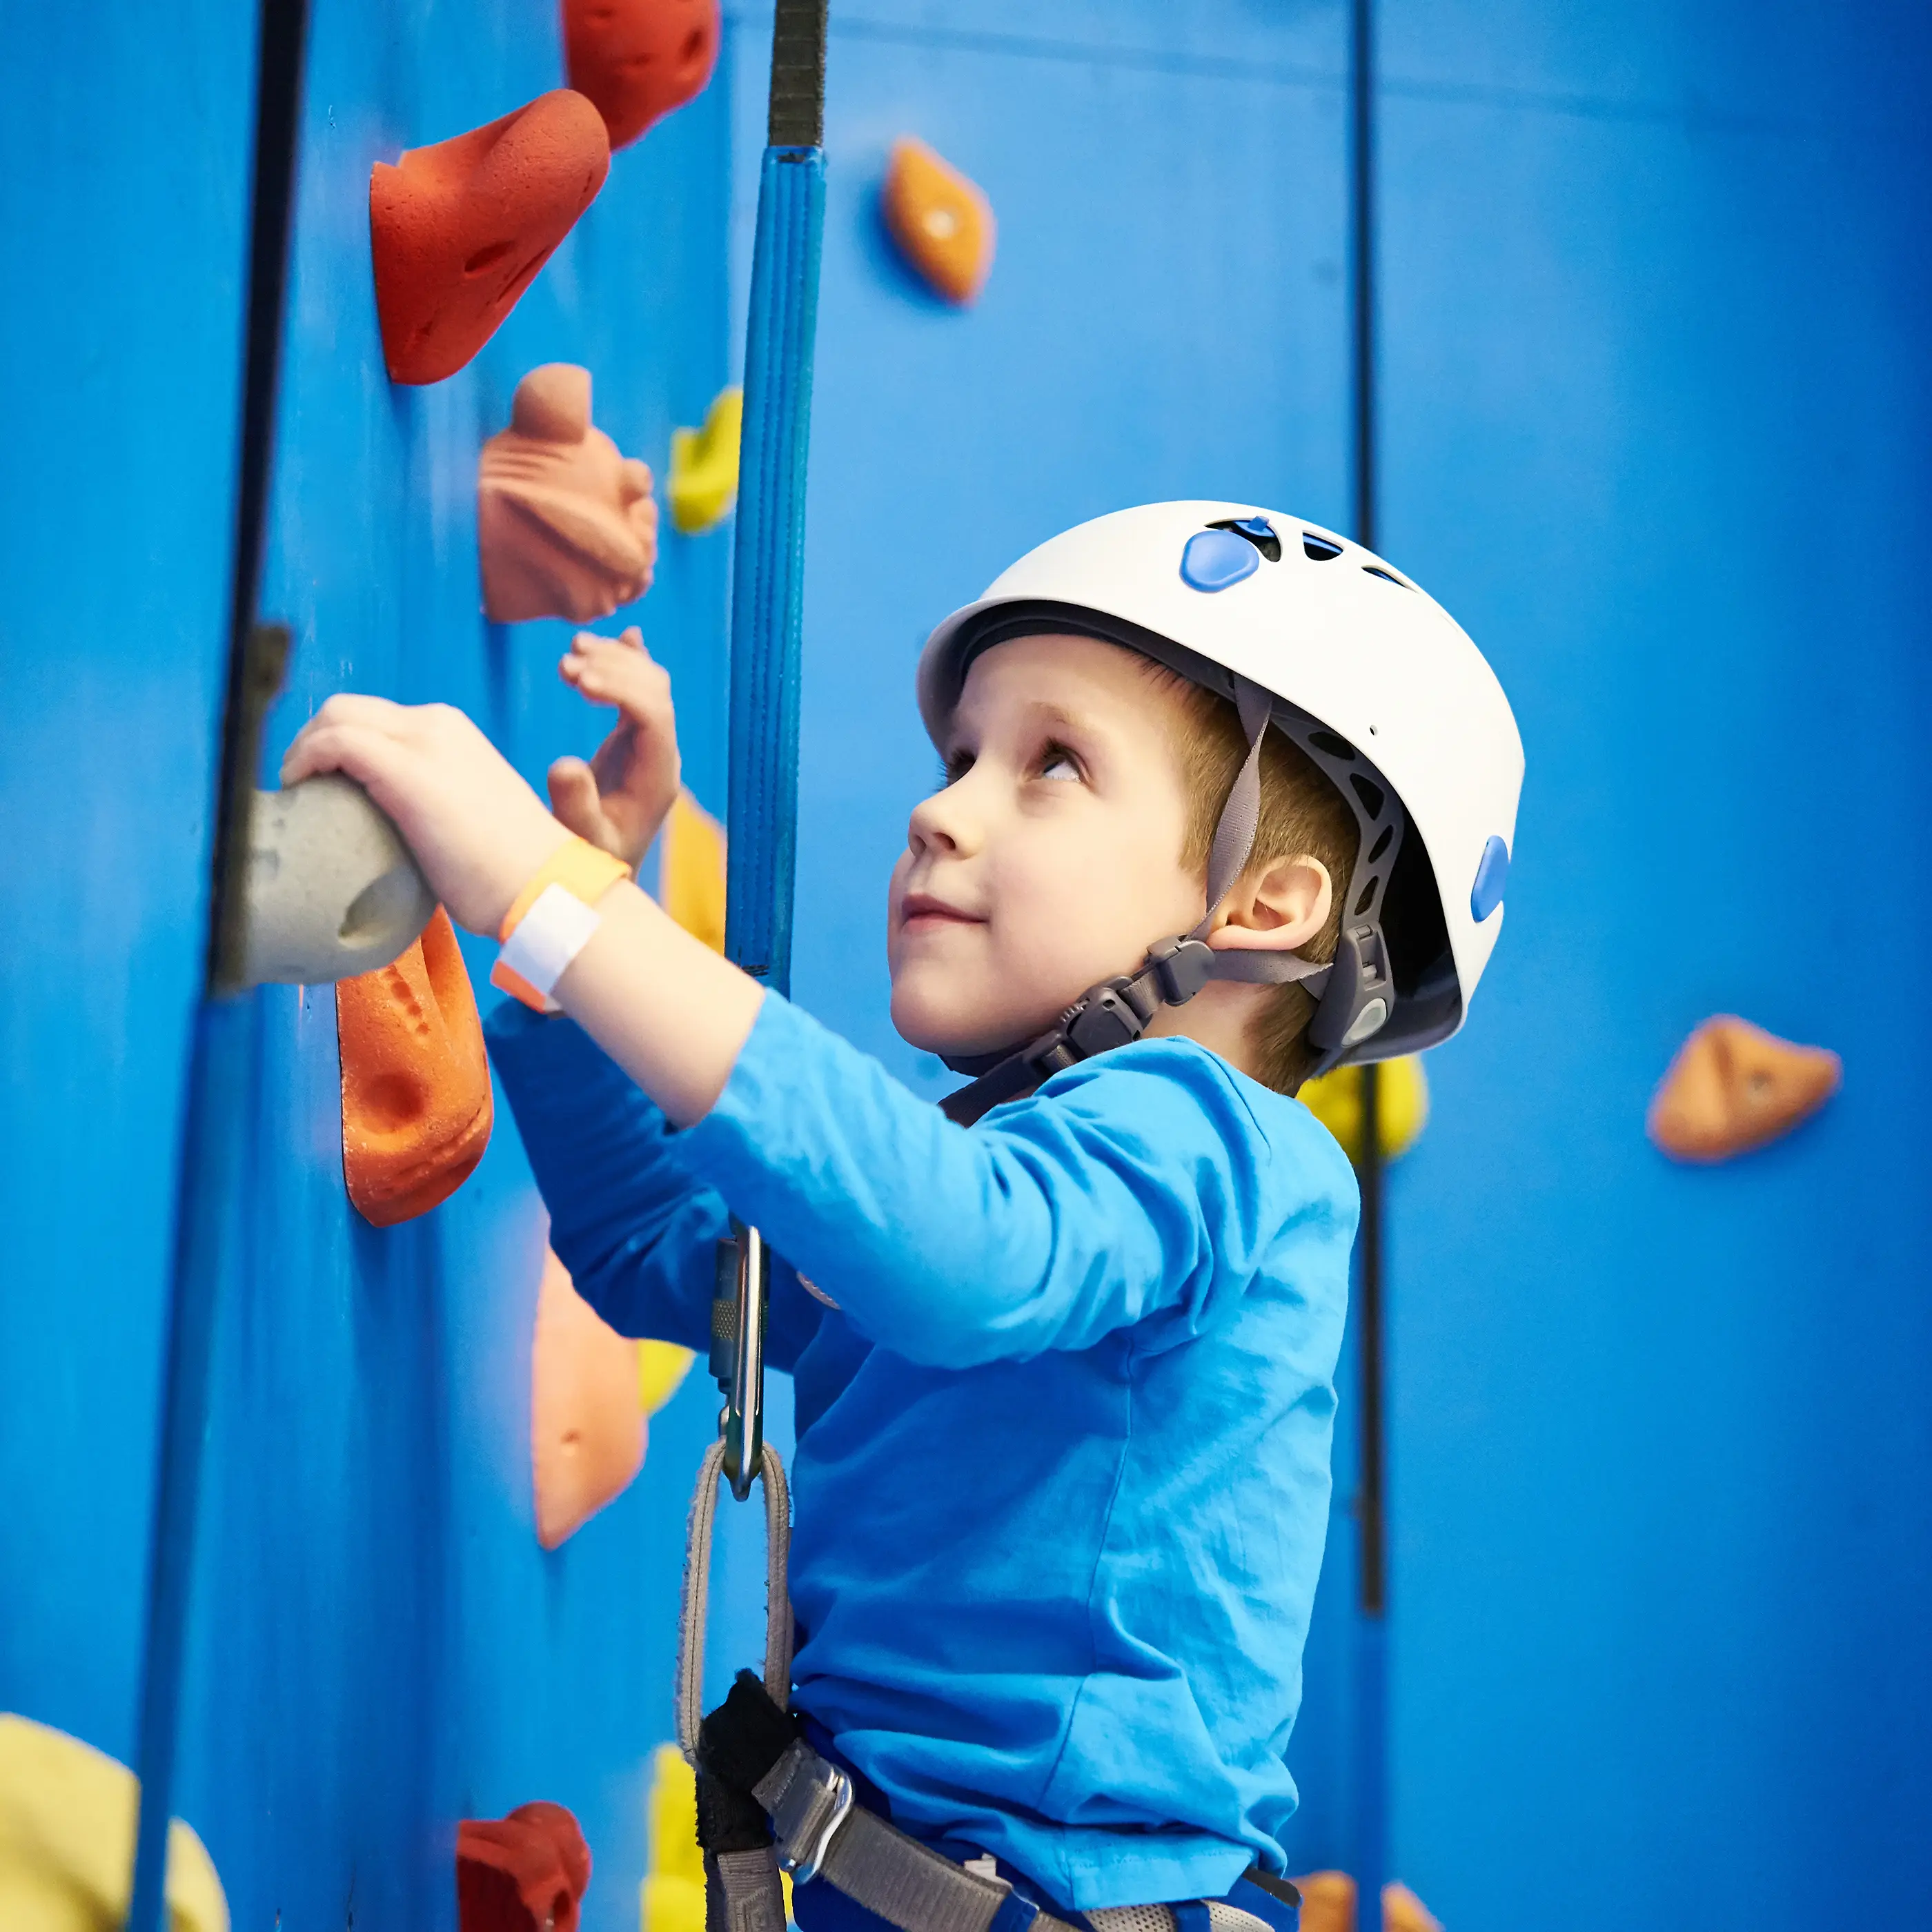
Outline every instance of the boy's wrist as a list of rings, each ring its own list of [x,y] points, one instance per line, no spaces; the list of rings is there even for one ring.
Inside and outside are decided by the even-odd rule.
[[[633,870],[622,859],[574,834],[569,834],[523,882],[505,909],[497,928],[500,954],[490,975],[492,982],[539,1012],[560,1011],[552,989],[598,926],[596,904],[614,886],[631,879]]]

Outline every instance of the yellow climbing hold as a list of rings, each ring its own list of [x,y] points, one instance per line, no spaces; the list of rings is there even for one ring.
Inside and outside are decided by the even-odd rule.
[[[665,910],[686,930],[720,953],[724,950],[725,914],[725,845],[724,830],[686,790],[675,800],[662,835],[658,899]]]
[[[675,1393],[694,1360],[693,1352],[680,1346],[648,1338],[638,1342],[640,1398],[646,1418],[656,1414]]]
[[[663,1744],[654,1754],[652,1784],[648,1800],[648,1873],[640,1886],[640,1932],[704,1932],[706,1921],[703,1856],[697,1844],[694,1774],[676,1746]],[[781,1874],[788,1920],[791,1913],[790,1877]]]
[[[0,1925],[8,1932],[116,1932],[128,1912],[137,1805],[137,1781],[128,1768],[75,1737],[14,1714],[0,1714]],[[178,1818],[170,1823],[166,1890],[170,1932],[228,1932],[230,1918],[224,1893],[209,1854],[193,1830]]]
[[[1427,1083],[1420,1058],[1412,1054],[1381,1063],[1378,1110],[1382,1159],[1394,1160],[1413,1145],[1426,1122],[1429,1108]],[[1352,1162],[1358,1162],[1362,1152],[1361,1105],[1362,1067],[1348,1065],[1304,1084],[1298,1096],[1340,1143]]]
[[[649,1864],[640,1889],[640,1932],[705,1932],[705,1903],[703,1856],[697,1844],[694,1774],[675,1746],[659,1745],[653,1757],[653,1780],[647,1803]]]
[[[674,524],[680,532],[694,535],[711,529],[722,521],[731,507],[738,489],[742,406],[742,390],[728,386],[712,400],[701,429],[677,428],[672,431],[668,495]]]

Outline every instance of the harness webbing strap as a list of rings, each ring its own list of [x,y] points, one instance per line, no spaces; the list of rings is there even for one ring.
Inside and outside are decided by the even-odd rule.
[[[769,1845],[754,1850],[706,1854],[706,1932],[784,1932],[786,1916],[775,1850]]]
[[[703,1718],[703,1678],[713,1532],[726,1445],[722,1440],[712,1444],[702,1462],[689,1513],[680,1623],[676,1702],[679,1746],[688,1761],[696,1766],[698,1736]],[[763,1675],[767,1693],[782,1709],[789,1704],[794,1636],[787,1580],[790,1520],[788,1490],[781,1461],[774,1448],[766,1444],[758,1472],[764,1495],[766,1525],[766,1641]]]

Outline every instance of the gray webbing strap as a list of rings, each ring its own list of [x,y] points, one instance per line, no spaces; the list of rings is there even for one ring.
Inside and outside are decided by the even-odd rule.
[[[986,1932],[1012,1889],[1008,1882],[971,1872],[898,1830],[887,1821],[853,1802],[850,1780],[800,1739],[792,1744],[754,1792],[770,1815],[782,1852],[803,1880],[809,1872],[904,1932]],[[1064,1923],[1042,1912],[1034,1920],[1028,1932],[1069,1932]]]
[[[752,1850],[705,1855],[706,1932],[784,1932],[787,1920],[775,1849],[767,1845]]]
[[[686,1757],[694,1767],[699,1728],[703,1718],[703,1677],[712,1539],[725,1446],[721,1440],[710,1447],[701,1465],[689,1514],[680,1616],[676,1698],[679,1745]],[[766,1639],[763,1676],[767,1692],[782,1710],[789,1707],[793,1637],[788,1581],[790,1513],[788,1492],[782,1462],[769,1443],[764,1446],[759,1472],[765,1499],[766,1535]]]
[[[1189,937],[1204,940],[1222,902],[1246,867],[1258,830],[1261,797],[1260,770],[1263,742],[1274,703],[1271,694],[1258,686],[1237,675],[1234,682],[1235,702],[1241,725],[1248,738],[1250,748],[1222,808],[1211,843],[1207,869],[1207,910]]]

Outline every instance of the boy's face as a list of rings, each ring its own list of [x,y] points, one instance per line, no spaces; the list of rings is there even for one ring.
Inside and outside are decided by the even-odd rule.
[[[1189,810],[1168,715],[1175,703],[1122,648],[1084,637],[1046,634],[997,644],[974,661],[944,746],[949,782],[916,808],[890,888],[888,941],[893,1024],[909,1042],[932,1052],[963,1055],[992,1052],[1034,1038],[1096,982],[1138,968],[1151,942],[1191,928],[1204,910],[1204,883],[1181,862]]]

